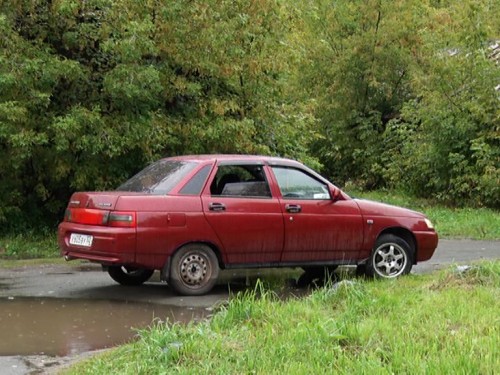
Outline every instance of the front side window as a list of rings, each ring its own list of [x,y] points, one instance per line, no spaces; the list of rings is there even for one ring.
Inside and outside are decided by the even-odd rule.
[[[210,189],[212,196],[241,197],[247,197],[268,198],[272,196],[265,175],[262,165],[223,165],[218,168],[216,175],[211,184]]]
[[[272,168],[278,183],[283,198],[317,200],[323,200],[330,199],[330,196],[327,185],[304,172],[296,169],[284,167],[278,167],[276,166]]]
[[[185,177],[197,166],[197,163],[192,162],[176,161],[164,159],[156,162],[147,167],[124,183],[115,190],[119,191],[140,192],[157,195],[167,194]]]

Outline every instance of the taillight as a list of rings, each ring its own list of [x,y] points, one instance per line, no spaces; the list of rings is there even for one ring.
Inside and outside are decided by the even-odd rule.
[[[109,211],[97,210],[97,209],[67,208],[65,216],[65,221],[82,224],[95,225],[106,225],[108,219]]]
[[[136,212],[110,211],[94,209],[71,208],[66,209],[64,220],[68,222],[90,225],[108,226],[115,227],[136,227]]]
[[[108,221],[108,225],[114,227],[135,227],[136,225],[136,216],[135,212],[130,212],[112,211],[109,215]]]

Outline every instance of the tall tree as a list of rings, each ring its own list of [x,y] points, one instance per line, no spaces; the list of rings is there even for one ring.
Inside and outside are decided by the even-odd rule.
[[[417,30],[421,21],[420,17],[425,17],[425,10],[419,1],[385,1],[381,0],[359,1],[330,1],[318,0],[309,3],[305,10],[309,32],[306,46],[308,53],[303,69],[304,86],[311,87],[310,94],[318,98],[316,116],[320,119],[325,139],[317,145],[322,162],[327,166],[327,172],[342,184],[351,179],[368,187],[381,186],[379,156],[384,148],[381,137],[389,120],[397,116],[404,102],[412,96],[409,87],[409,70],[412,63],[417,58],[415,48],[420,42]]]
[[[403,187],[419,195],[432,196],[456,204],[472,203],[500,208],[500,93],[495,87],[500,83],[500,66],[492,56],[493,48],[500,41],[500,10],[497,4],[491,1],[477,1],[468,3],[441,2],[438,7],[429,7],[428,27],[421,31],[423,44],[421,56],[413,74],[412,87],[415,97],[404,105],[402,120],[395,124],[387,136],[401,136],[403,158],[390,162],[390,184]],[[406,130],[397,132],[402,125]]]
[[[0,190],[5,198],[0,204],[0,219],[16,216],[21,220],[36,215],[59,214],[72,190],[111,188],[153,159],[174,154],[215,152],[270,153],[306,158],[310,117],[288,109],[290,105],[284,94],[290,50],[285,43],[289,27],[280,20],[286,17],[287,7],[280,1],[194,1],[72,0],[45,1],[39,0],[0,1],[0,27],[3,35],[0,56],[0,138],[2,180]]]
[[[299,5],[306,21],[303,47],[306,53],[301,72],[302,86],[310,88],[309,95],[317,100],[314,114],[321,123],[322,137],[312,150],[326,167],[326,172],[341,184],[349,182],[364,188],[391,187],[457,204],[476,203],[498,207],[500,198],[498,125],[499,119],[499,97],[495,87],[500,83],[498,62],[490,58],[491,46],[500,40],[499,7],[491,0],[469,1],[458,3],[454,1],[334,1],[315,0]]]

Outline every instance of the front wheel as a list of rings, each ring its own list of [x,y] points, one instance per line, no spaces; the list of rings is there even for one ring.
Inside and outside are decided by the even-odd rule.
[[[155,270],[123,266],[108,266],[108,273],[112,279],[122,285],[129,286],[136,286],[140,285],[149,280]]]
[[[178,294],[185,295],[202,295],[210,291],[216,283],[219,273],[219,269],[218,260],[215,254],[210,247],[202,244],[191,244],[183,247],[174,254],[171,261],[170,280],[170,285]]]
[[[366,265],[366,272],[368,276],[373,276],[381,278],[394,278],[404,274],[408,274],[412,268],[413,262],[413,253],[411,248],[406,241],[399,237],[391,234],[386,234],[379,237],[374,247],[374,249]]]

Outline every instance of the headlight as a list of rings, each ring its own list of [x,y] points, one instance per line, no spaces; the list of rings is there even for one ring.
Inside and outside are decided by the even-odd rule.
[[[429,230],[430,229],[434,229],[434,225],[432,223],[429,219],[426,218],[424,219],[426,224]]]

